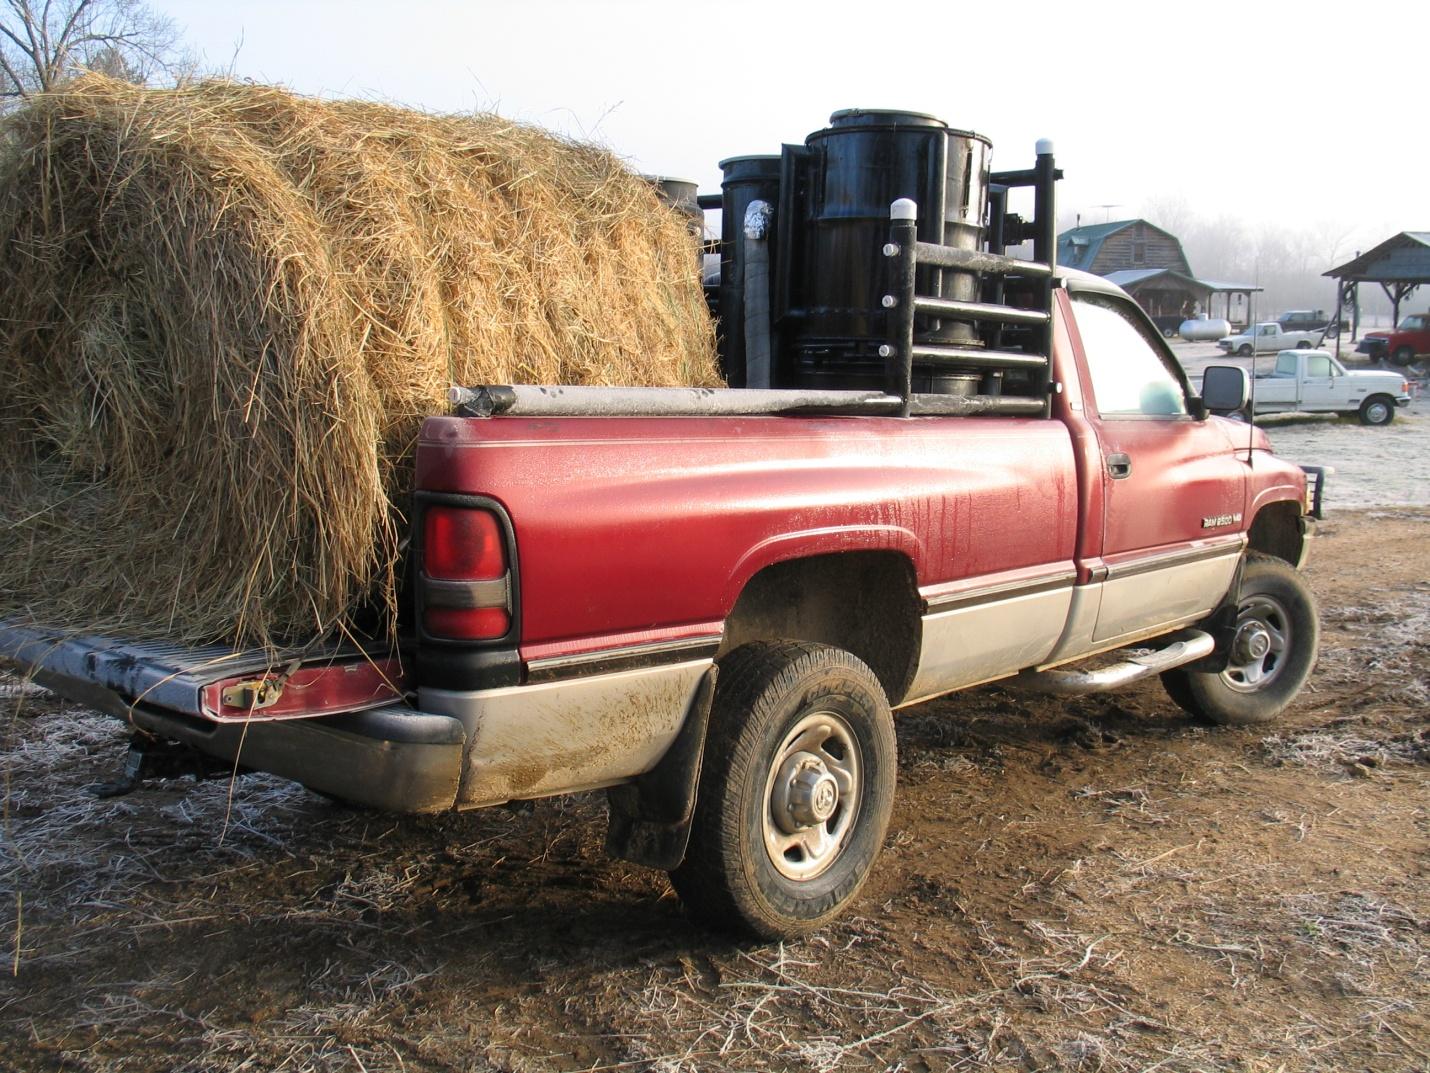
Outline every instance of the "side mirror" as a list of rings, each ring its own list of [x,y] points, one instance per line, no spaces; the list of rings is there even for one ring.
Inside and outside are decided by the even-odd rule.
[[[1250,392],[1249,377],[1246,369],[1236,366],[1208,366],[1204,371],[1202,386],[1202,399],[1207,409],[1214,413],[1231,413],[1241,410],[1246,406]]]

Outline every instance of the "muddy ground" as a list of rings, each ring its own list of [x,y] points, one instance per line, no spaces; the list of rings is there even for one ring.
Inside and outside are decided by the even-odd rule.
[[[605,860],[600,794],[426,820],[353,812],[271,778],[161,783],[119,799],[97,800],[86,787],[115,775],[125,738],[114,722],[8,679],[0,683],[5,781],[0,1070],[362,1071],[771,1070],[1406,1071],[1430,1068],[1430,795],[1428,510],[1390,508],[1342,514],[1324,524],[1308,574],[1324,608],[1324,654],[1309,689],[1279,725],[1257,729],[1211,728],[1180,713],[1155,685],[1068,704],[987,687],[902,714],[898,806],[876,876],[848,917],[810,940],[782,945],[736,944],[688,926],[662,875]]]

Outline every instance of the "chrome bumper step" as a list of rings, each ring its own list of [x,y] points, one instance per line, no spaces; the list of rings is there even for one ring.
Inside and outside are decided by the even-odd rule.
[[[1014,678],[1010,684],[1018,688],[1066,696],[1076,696],[1108,691],[1204,658],[1213,652],[1215,645],[1213,637],[1204,631],[1193,630],[1182,633],[1177,640],[1157,651],[1135,656],[1107,667],[1092,671],[1056,669],[1024,672]]]

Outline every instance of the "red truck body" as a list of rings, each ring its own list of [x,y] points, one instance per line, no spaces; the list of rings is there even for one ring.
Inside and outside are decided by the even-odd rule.
[[[1406,366],[1419,355],[1430,354],[1430,313],[1408,315],[1393,329],[1367,332],[1357,346],[1357,351],[1366,354],[1374,360],[1388,360],[1396,365]]]

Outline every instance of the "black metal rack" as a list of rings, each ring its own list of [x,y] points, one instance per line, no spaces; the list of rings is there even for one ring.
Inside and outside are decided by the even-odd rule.
[[[858,340],[852,372],[814,373],[806,383],[791,375],[776,387],[709,389],[494,385],[452,389],[451,402],[464,416],[680,416],[827,413],[906,416],[941,415],[1051,416],[1053,390],[1051,362],[1056,261],[1055,185],[1062,173],[1055,167],[1052,143],[1040,140],[1032,169],[977,174],[971,162],[964,183],[987,181],[987,217],[978,240],[980,215],[961,221],[963,246],[919,240],[919,205],[903,196],[889,206],[889,240],[882,249],[889,266],[889,286],[880,299],[878,249],[863,243],[880,235],[882,214],[851,217],[861,229],[843,246],[850,260],[859,260],[857,249],[868,249],[870,261],[856,265],[858,300],[835,313],[858,318],[876,300],[884,323]],[[810,155],[806,147],[787,147],[783,157],[740,157],[721,162],[728,176],[724,195],[698,198],[700,207],[724,207],[726,231],[758,190],[732,202],[729,185],[747,179],[742,168],[769,186],[778,163],[781,192],[795,190],[794,164]],[[900,112],[894,119],[924,133],[986,141],[965,132],[948,132],[939,121]],[[1006,212],[1010,188],[1032,187],[1035,215],[1028,221]],[[741,292],[722,276],[720,288],[720,315],[743,326],[746,311],[727,308]],[[914,391],[914,384],[934,381],[933,372],[959,383],[951,392]],[[781,196],[783,229],[793,235],[795,212],[792,193]],[[1008,257],[1007,247],[1032,238],[1033,260]],[[788,249],[793,243],[786,234],[784,266],[776,275],[775,290],[789,287]],[[772,345],[768,306],[762,317],[750,314],[757,331]],[[951,291],[944,273],[962,274],[966,282]],[[935,295],[918,294],[920,275],[935,287]],[[940,180],[932,185],[937,199],[945,188],[943,169],[936,169]],[[1016,392],[1004,393],[1006,373],[1018,382]],[[932,219],[947,223],[942,206],[934,203]],[[863,112],[833,116],[862,122]],[[977,379],[977,394],[958,390]],[[816,352],[824,342],[817,337],[806,352]],[[1006,300],[1013,289],[1019,306]],[[814,303],[821,316],[831,310]]]
[[[1050,416],[1052,393],[1052,315],[1056,262],[1055,184],[1061,173],[1055,166],[1051,142],[1039,142],[1034,168],[991,175],[989,250],[976,252],[917,240],[917,204],[907,199],[896,200],[890,207],[890,239],[883,252],[891,264],[891,285],[882,303],[888,311],[888,342],[879,349],[887,364],[887,393],[903,399],[902,413],[965,412]],[[993,395],[939,396],[916,395],[912,389],[914,365],[991,370],[1034,369],[1040,373],[1032,396]],[[984,275],[986,302],[962,302],[916,294],[916,273],[920,264]],[[995,325],[980,348],[915,343],[915,319],[919,316],[966,319]],[[1032,185],[1035,194],[1034,219],[1029,223],[1006,215],[1007,188]],[[1036,308],[1014,307],[1003,302],[1005,278],[1017,276],[1031,283],[1037,302]],[[1028,351],[1001,350],[1003,325],[1018,325],[1036,329],[1037,346]],[[1030,231],[1035,250],[1031,262],[1008,257],[1003,251],[1011,230],[1019,240]]]

